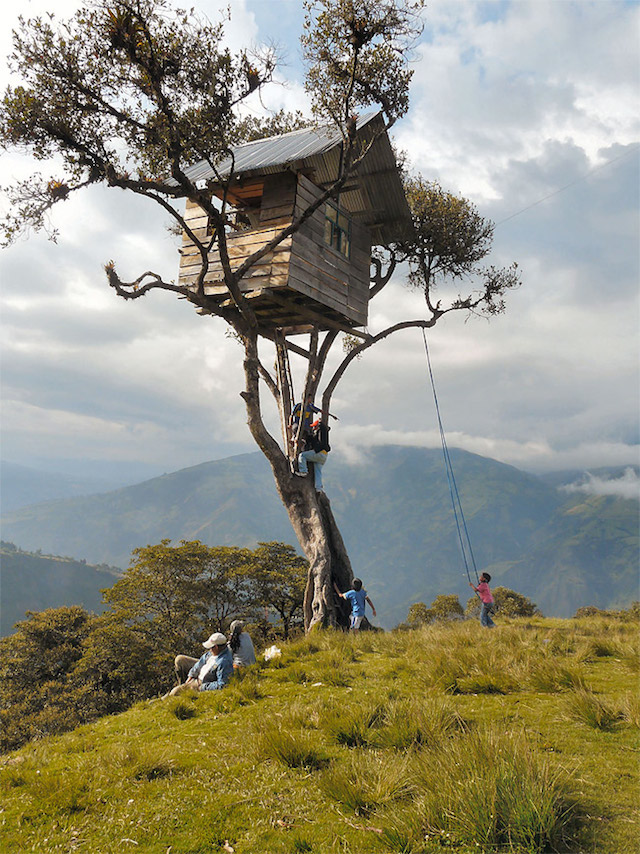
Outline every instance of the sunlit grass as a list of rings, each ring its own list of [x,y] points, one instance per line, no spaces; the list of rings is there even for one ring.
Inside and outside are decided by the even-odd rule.
[[[578,689],[566,698],[565,714],[569,719],[596,729],[605,731],[613,729],[621,720],[621,711],[588,689]]]
[[[297,852],[356,854],[437,854],[565,852],[624,852],[633,850],[639,834],[636,813],[638,731],[640,710],[637,688],[638,626],[609,620],[503,620],[499,632],[484,632],[475,620],[405,632],[352,635],[323,631],[282,646],[282,658],[259,664],[236,676],[226,690],[140,703],[128,711],[58,737],[36,741],[0,759],[3,850],[49,852],[87,851],[96,854],[135,850],[155,854],[224,853],[226,844],[240,854],[291,854]]]

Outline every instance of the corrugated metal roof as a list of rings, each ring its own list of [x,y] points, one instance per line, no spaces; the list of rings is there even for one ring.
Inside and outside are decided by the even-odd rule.
[[[409,228],[411,219],[395,157],[379,112],[362,114],[356,125],[359,137],[366,143],[373,141],[372,146],[341,194],[340,202],[353,216],[371,229],[373,243],[383,244],[396,240]],[[250,142],[233,148],[233,160],[227,157],[218,168],[219,175],[228,175],[233,164],[233,171],[239,180],[289,169],[312,173],[314,183],[323,186],[335,180],[339,169],[341,136],[335,125],[302,129],[275,137]],[[191,180],[197,182],[214,178],[214,172],[205,160],[184,171]]]
[[[296,162],[319,155],[341,144],[342,138],[335,126],[330,126],[305,128],[278,136],[252,141],[232,148],[234,171],[239,176],[247,173],[267,171],[274,167],[285,167]],[[213,170],[205,160],[185,170],[188,177],[195,181],[208,179],[214,176]],[[378,113],[371,112],[361,116],[357,122],[357,130],[361,129],[376,117]],[[222,161],[218,168],[219,173],[223,176],[228,174],[233,163],[230,156]]]

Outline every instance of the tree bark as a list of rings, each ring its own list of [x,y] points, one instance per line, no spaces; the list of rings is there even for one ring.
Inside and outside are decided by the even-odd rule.
[[[348,610],[332,588],[334,581],[342,591],[351,587],[353,573],[344,543],[331,509],[330,501],[324,493],[315,491],[313,470],[304,478],[294,475],[291,470],[289,459],[278,443],[265,427],[262,417],[260,401],[260,378],[265,373],[258,358],[257,333],[242,331],[242,336],[245,349],[244,371],[245,375],[245,390],[241,394],[246,406],[248,427],[256,443],[270,463],[278,492],[287,512],[298,541],[309,562],[309,572],[304,601],[305,632],[317,627],[342,627],[348,625]],[[283,404],[282,388],[276,401],[281,412]],[[283,436],[285,447],[288,441]]]
[[[353,572],[346,548],[332,511],[329,499],[325,493],[316,491],[313,484],[313,471],[304,480],[288,473],[284,474],[274,471],[276,485],[298,540],[309,562],[309,571],[304,600],[304,624],[307,632],[317,627],[348,627],[348,609],[334,591],[334,581],[342,591],[351,587]]]

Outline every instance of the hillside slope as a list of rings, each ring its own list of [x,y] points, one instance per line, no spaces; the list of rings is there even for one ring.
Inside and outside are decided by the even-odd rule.
[[[0,635],[6,635],[12,632],[15,623],[24,619],[26,610],[36,611],[70,605],[79,605],[90,611],[101,613],[104,609],[100,590],[111,586],[120,575],[110,567],[98,567],[68,558],[28,553],[17,549],[4,542],[0,548]]]
[[[541,479],[490,459],[454,449],[450,450],[478,571],[490,566],[496,582],[521,590],[550,615],[567,616],[583,605],[592,604],[593,574],[599,572],[606,583],[598,584],[598,603],[605,607],[628,603],[638,595],[633,580],[638,554],[637,520],[639,503],[611,497],[585,502],[585,494],[567,495]],[[3,536],[25,548],[72,555],[91,561],[127,567],[132,549],[165,539],[199,539],[210,545],[254,545],[257,541],[279,540],[296,543],[289,522],[277,495],[268,464],[258,452],[199,465],[106,494],[49,503],[23,509],[3,517]],[[325,485],[356,572],[363,577],[386,628],[403,620],[411,603],[418,601],[429,603],[440,593],[456,593],[464,603],[469,594],[440,450],[389,446],[373,449],[357,464],[349,465],[335,453],[325,468]],[[575,573],[587,580],[575,585]],[[572,509],[586,505],[588,513]]]
[[[533,620],[506,623],[497,634],[483,631],[476,620],[397,634],[364,633],[356,637],[326,631],[282,648],[282,657],[235,677],[225,690],[140,703],[125,713],[104,718],[59,737],[39,739],[0,761],[3,850],[48,852],[77,850],[100,854],[143,850],[149,854],[249,854],[429,852],[509,851],[518,854],[551,851],[629,852],[635,850],[640,828],[637,805],[637,706],[632,703],[635,681],[631,660],[638,647],[637,623]],[[617,722],[597,724],[578,712],[590,701]]]

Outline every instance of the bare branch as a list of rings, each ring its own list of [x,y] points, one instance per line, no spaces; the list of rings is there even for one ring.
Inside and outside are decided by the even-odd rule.
[[[329,410],[332,395],[339,381],[352,361],[362,354],[365,350],[394,333],[409,328],[433,328],[442,313],[438,313],[428,320],[414,320],[401,322],[392,326],[373,336],[368,340],[350,350],[343,360],[327,385],[323,394],[322,403],[323,412]]]

